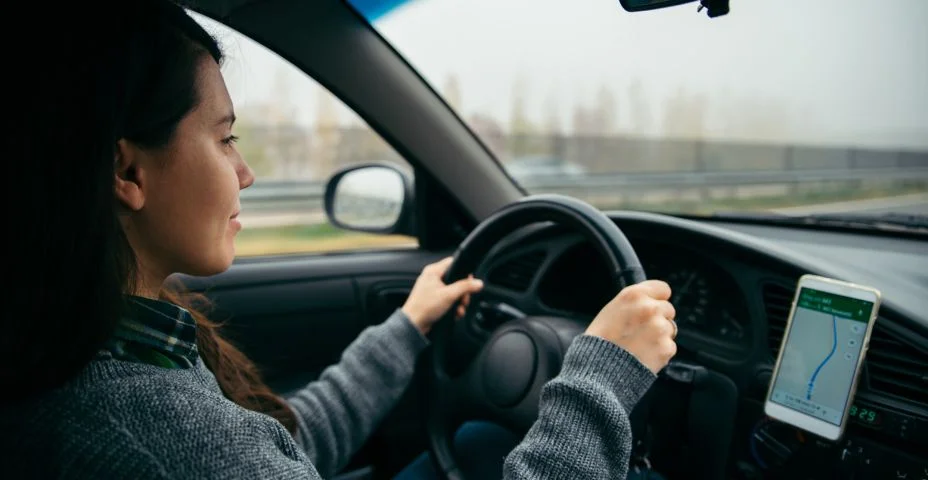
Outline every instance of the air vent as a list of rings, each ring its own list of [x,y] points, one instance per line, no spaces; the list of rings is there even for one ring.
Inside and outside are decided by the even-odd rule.
[[[546,256],[546,251],[533,251],[533,252],[517,255],[508,259],[494,268],[490,273],[488,277],[488,282],[493,285],[504,287],[516,291],[525,291],[529,286],[534,278]]]
[[[866,361],[870,391],[878,392],[898,397],[917,404],[924,405],[928,404],[928,352],[921,351],[910,345],[895,339],[879,326],[887,320],[878,319],[870,340]]]
[[[777,356],[785,330],[794,294],[794,290],[781,284],[775,283],[768,283],[763,285],[763,291],[762,291],[768,327],[768,344],[771,354],[775,357]]]

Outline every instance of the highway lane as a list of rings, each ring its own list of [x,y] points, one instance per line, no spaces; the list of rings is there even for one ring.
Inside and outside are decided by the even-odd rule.
[[[914,215],[928,215],[928,192],[914,194],[873,199],[828,203],[785,208],[773,209],[772,212],[788,215],[833,214],[869,214],[898,213]]]

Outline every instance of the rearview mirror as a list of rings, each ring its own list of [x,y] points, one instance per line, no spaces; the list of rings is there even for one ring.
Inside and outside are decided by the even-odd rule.
[[[696,12],[700,12],[705,8],[709,17],[712,18],[729,13],[729,0],[619,0],[620,4],[625,10],[630,12],[645,11],[676,6],[688,3],[694,3],[698,1],[700,5]]]
[[[699,0],[619,0],[620,4],[625,10],[630,12],[650,10],[675,6],[698,1]]]
[[[347,167],[333,175],[326,186],[324,201],[326,215],[332,224],[343,229],[375,233],[414,235],[412,220],[412,183],[404,172],[388,164],[364,164]]]

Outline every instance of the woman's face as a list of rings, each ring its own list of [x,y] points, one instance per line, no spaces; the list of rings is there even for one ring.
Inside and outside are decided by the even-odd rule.
[[[234,119],[233,106],[218,65],[213,59],[205,55],[199,64],[197,80],[198,105],[181,120],[169,144],[163,149],[143,150],[124,140],[120,140],[116,186],[117,196],[128,209],[122,223],[139,262],[139,294],[156,294],[165,278],[173,272],[201,276],[217,274],[229,268],[234,258],[234,237],[242,226],[236,218],[240,210],[239,192],[253,183],[254,175],[236,149],[231,129]]]

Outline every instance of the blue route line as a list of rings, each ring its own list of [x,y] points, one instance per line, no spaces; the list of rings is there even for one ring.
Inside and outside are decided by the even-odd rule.
[[[837,328],[835,315],[832,315],[833,325],[833,345],[831,350],[824,360],[818,366],[815,370],[808,384],[807,399],[810,401],[815,381],[817,376],[823,367],[835,353],[837,345]]]

